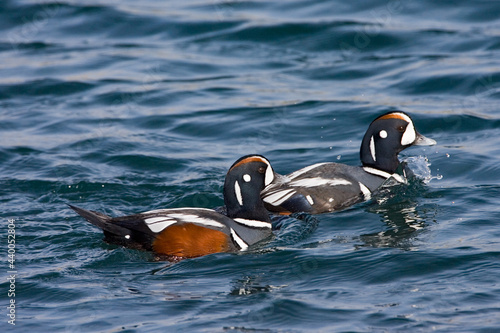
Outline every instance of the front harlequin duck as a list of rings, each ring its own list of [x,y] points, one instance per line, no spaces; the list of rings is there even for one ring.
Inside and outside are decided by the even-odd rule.
[[[284,176],[276,174],[273,182],[262,191],[261,195],[268,209],[272,211],[281,213],[306,212],[315,214],[343,209],[354,204],[371,198],[372,193],[376,190],[388,179],[392,177],[398,181],[404,182],[404,178],[395,172],[400,165],[398,154],[403,150],[413,145],[433,145],[437,142],[425,137],[416,131],[412,120],[408,114],[399,111],[384,114],[375,119],[370,125],[362,141],[360,152],[362,166],[352,166],[336,163],[320,163],[309,166]]]
[[[259,194],[265,186],[271,183],[274,178],[274,173],[268,160],[261,155],[247,155],[237,160],[231,167],[227,173],[224,186],[224,199],[227,210],[227,216],[210,209],[198,208],[182,208],[154,210],[134,215],[113,218],[97,212],[87,210],[70,205],[70,207],[92,224],[102,229],[105,236],[105,241],[132,248],[152,251],[175,260],[196,257],[219,252],[232,252],[245,250],[250,246],[271,236],[271,224],[268,212],[265,208]]]

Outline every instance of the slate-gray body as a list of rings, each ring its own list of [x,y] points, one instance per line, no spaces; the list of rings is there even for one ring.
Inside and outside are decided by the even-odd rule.
[[[399,152],[413,145],[432,145],[436,143],[434,140],[426,138],[415,130],[413,122],[409,116],[403,112],[398,111],[387,113],[376,118],[370,125],[362,141],[360,149],[360,158],[363,166],[352,166],[336,163],[320,163],[309,166],[284,176],[276,174],[273,182],[260,192],[267,209],[280,213],[308,212],[314,214],[343,209],[356,203],[371,198],[372,194],[388,179],[392,177],[401,182],[406,180],[395,172],[401,165],[398,159]]]
[[[319,163],[284,176],[276,175],[275,181],[264,190],[262,197],[268,209],[272,211],[284,211],[293,212],[302,211],[314,214],[342,209],[370,198],[372,193],[378,189],[391,175],[385,173],[386,177],[372,174],[366,171],[363,167],[346,165],[337,163]]]

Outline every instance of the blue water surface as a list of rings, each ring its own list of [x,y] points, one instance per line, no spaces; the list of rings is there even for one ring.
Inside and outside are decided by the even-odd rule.
[[[2,269],[0,331],[28,332],[497,332],[500,328],[500,3],[496,0],[444,1],[375,0],[356,2],[314,0],[265,1],[213,0],[173,1],[88,0],[82,1],[2,0],[0,4],[0,178]],[[115,216],[161,208],[188,207],[217,207],[223,204],[222,187],[226,170],[239,156],[256,153],[265,155],[278,173],[285,174],[311,164],[329,161],[359,165],[359,145],[369,123],[381,113],[400,108],[413,116],[418,131],[438,142],[434,147],[412,147],[401,154],[418,175],[407,185],[393,187],[368,202],[335,213],[274,218],[279,227],[271,241],[241,254],[216,254],[174,263],[156,259],[154,255],[103,243],[102,233],[65,206],[69,203]],[[15,261],[8,263],[8,230],[15,230]],[[15,326],[10,323],[8,304],[15,299]],[[9,296],[11,271],[15,276],[15,295]]]

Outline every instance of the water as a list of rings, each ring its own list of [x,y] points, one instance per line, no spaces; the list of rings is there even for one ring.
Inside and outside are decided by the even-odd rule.
[[[7,237],[11,218],[16,226],[15,296],[7,296],[11,285],[6,278],[1,282],[2,331],[99,332],[199,331],[204,332],[384,332],[494,332],[500,327],[500,209],[498,203],[500,195],[500,2],[493,0],[472,1],[439,1],[373,0],[360,3],[337,1],[91,1],[6,1],[0,3],[0,166],[3,276],[9,276]],[[270,159],[276,171],[285,174],[314,163],[332,161],[357,165],[359,144],[369,123],[380,113],[399,108],[413,115],[418,131],[438,142],[434,147],[413,147],[402,153],[418,175],[406,186],[396,186],[372,200],[338,213],[278,218],[274,240],[246,253],[214,255],[172,263],[156,260],[152,254],[103,244],[101,233],[66,207],[66,202],[114,215],[171,207],[196,206],[213,208],[223,204],[222,185],[226,169],[241,155],[258,152]],[[15,327],[8,323],[7,309],[10,300],[16,300]]]

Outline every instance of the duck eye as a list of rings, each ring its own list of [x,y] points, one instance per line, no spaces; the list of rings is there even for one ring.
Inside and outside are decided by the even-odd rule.
[[[405,127],[403,126],[399,126],[397,129],[399,132],[404,133],[405,131]]]
[[[262,166],[258,168],[258,172],[262,174],[264,174],[266,170],[266,168]]]

